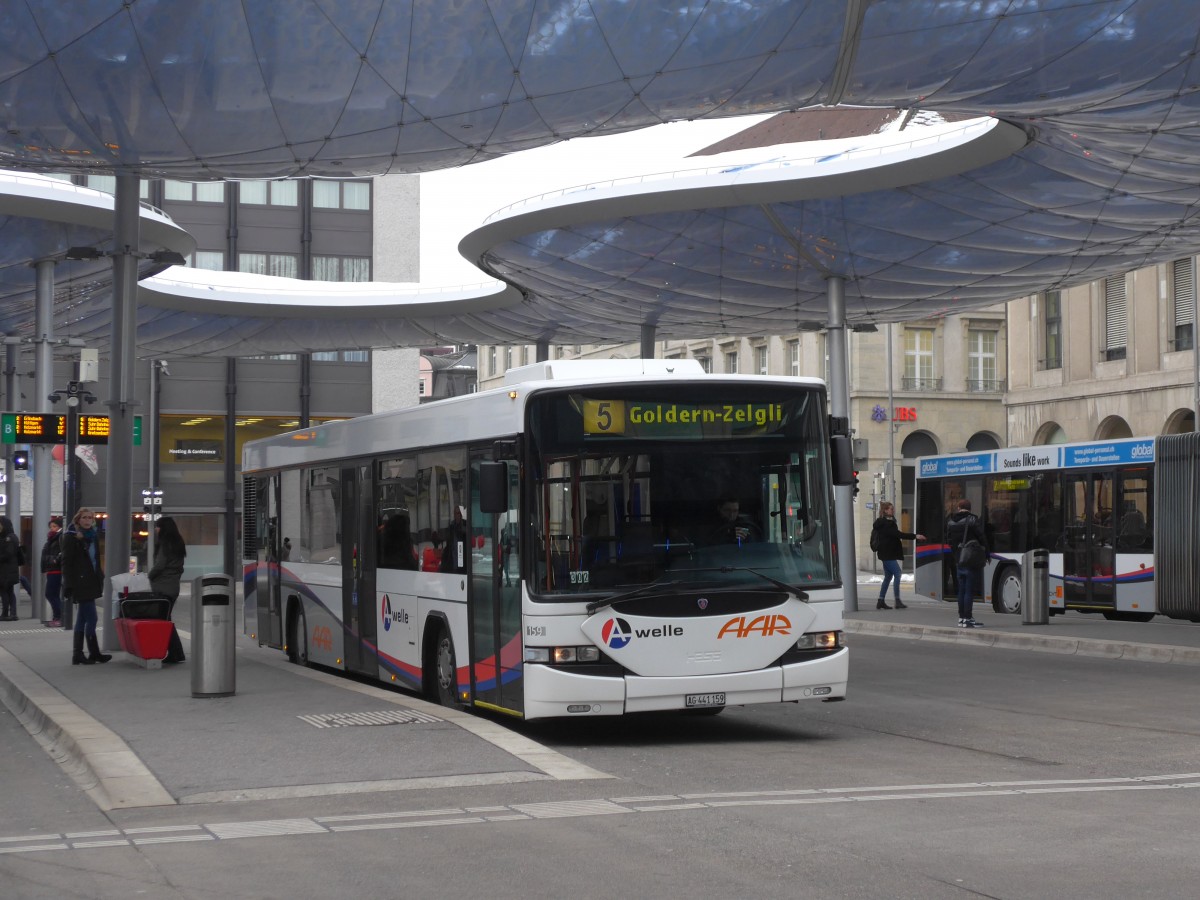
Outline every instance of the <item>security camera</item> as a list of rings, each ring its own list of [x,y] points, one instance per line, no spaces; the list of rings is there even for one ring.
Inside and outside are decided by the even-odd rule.
[[[159,360],[158,365],[160,373],[164,376],[169,376],[168,362],[165,360]]]

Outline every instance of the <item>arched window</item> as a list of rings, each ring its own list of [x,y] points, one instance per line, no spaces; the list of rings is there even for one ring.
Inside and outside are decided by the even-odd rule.
[[[926,432],[917,431],[907,436],[902,443],[901,456],[905,459],[915,459],[921,456],[935,455],[939,452],[936,442],[932,436]]]
[[[1096,431],[1095,440],[1104,440],[1133,437],[1132,429],[1122,417],[1114,415],[1107,417],[1101,422]]]
[[[1066,433],[1058,423],[1054,422],[1046,422],[1038,430],[1033,442],[1034,445],[1043,445],[1062,444],[1068,442],[1068,438]]]
[[[985,451],[999,449],[1000,443],[994,435],[984,432],[978,432],[970,437],[966,445],[967,450],[973,452]]]

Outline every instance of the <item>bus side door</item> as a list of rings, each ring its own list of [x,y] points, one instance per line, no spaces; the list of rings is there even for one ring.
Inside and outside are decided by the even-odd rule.
[[[1115,574],[1114,531],[1112,519],[1113,472],[1082,471],[1063,473],[1065,527],[1062,539],[1064,599],[1068,607],[1112,608],[1115,600]]]
[[[523,690],[520,678],[523,652],[521,636],[521,584],[517,538],[519,531],[519,470],[516,461],[508,461],[509,509],[504,513],[483,513],[479,507],[479,463],[493,459],[490,449],[471,452],[470,551],[473,555],[468,606],[469,619],[471,675],[474,699],[481,705],[516,714],[523,712]]]
[[[378,662],[375,577],[376,554],[376,531],[372,466],[368,462],[341,469],[341,503],[343,611],[345,670],[375,677],[380,677]]]
[[[255,579],[255,596],[257,611],[257,631],[259,644],[281,649],[283,645],[283,632],[281,608],[281,536],[279,532],[279,475],[258,478],[256,488],[258,520],[257,525],[259,541]]]

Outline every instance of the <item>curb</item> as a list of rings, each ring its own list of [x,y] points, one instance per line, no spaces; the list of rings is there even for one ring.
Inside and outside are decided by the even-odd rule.
[[[0,699],[30,734],[93,801],[102,810],[176,805],[174,798],[119,736],[65,697],[5,649],[0,646]]]
[[[1165,645],[1108,641],[1044,635],[1022,634],[984,629],[961,629],[957,628],[856,620],[845,620],[844,627],[845,632],[876,636],[931,640],[943,642],[1109,659],[1119,659],[1147,662],[1200,666],[1200,648]]]

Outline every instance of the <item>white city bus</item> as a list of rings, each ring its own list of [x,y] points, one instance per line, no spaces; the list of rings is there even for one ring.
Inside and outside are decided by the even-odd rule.
[[[983,521],[990,556],[980,586],[983,601],[991,603],[996,612],[1017,613],[1022,605],[1022,560],[1025,552],[1042,548],[1048,552],[1050,614],[1073,610],[1101,614],[1110,619],[1147,622],[1156,612],[1155,557],[1155,437],[1148,437],[961,453],[919,458],[917,466],[917,512],[915,528],[927,541],[917,548],[915,586],[918,594],[953,602],[957,594],[950,546],[945,542],[944,522],[963,497],[971,501],[973,511]]]
[[[248,443],[244,451],[247,546],[254,549],[245,569],[246,629],[262,644],[282,649],[295,661],[348,671],[418,690],[445,704],[480,707],[530,719],[677,709],[719,711],[727,705],[844,698],[848,674],[830,484],[853,480],[844,421],[831,437],[824,385],[814,379],[706,375],[693,360],[544,362],[510,371],[504,388],[315,427]],[[733,525],[717,514],[736,502],[740,509]]]

